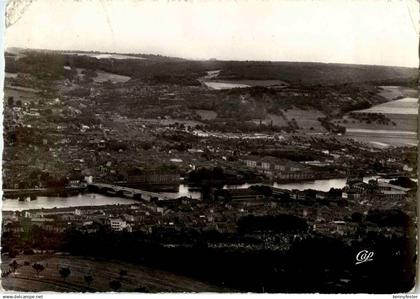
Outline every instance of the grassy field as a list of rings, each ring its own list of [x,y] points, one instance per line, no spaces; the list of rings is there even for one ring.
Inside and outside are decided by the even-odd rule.
[[[81,257],[56,255],[52,254],[19,256],[15,259],[20,266],[15,273],[11,274],[7,277],[2,279],[2,287],[6,290],[39,292],[44,291],[69,292],[108,292],[112,291],[109,283],[114,280],[121,281],[121,288],[117,291],[126,292],[135,292],[141,289],[147,292],[228,292],[229,290],[182,276],[141,266],[118,261],[104,260],[98,260]],[[9,265],[13,260],[7,257],[2,257],[2,273],[8,271]],[[60,275],[58,270],[63,267],[68,267],[72,273],[64,280]],[[31,266],[35,263],[40,263],[46,267],[37,277],[35,270]],[[84,276],[89,275],[93,276],[93,281],[89,286],[85,283]],[[124,270],[128,273],[121,278],[119,275],[119,270]],[[30,265],[24,265],[25,261],[30,263]]]
[[[326,132],[326,130],[321,124],[318,120],[319,117],[326,117],[322,112],[315,110],[304,110],[295,108],[293,109],[281,110],[282,114],[274,114],[268,113],[264,119],[253,119],[252,121],[256,124],[260,123],[266,125],[272,125],[280,127],[286,127],[295,122],[298,127],[297,131],[310,132]]]
[[[4,98],[6,101],[9,97],[13,97],[15,102],[20,101],[23,103],[29,103],[34,99],[39,97],[38,92],[37,90],[33,90],[28,88],[15,87],[13,88],[9,87],[5,87],[4,90]]]
[[[393,114],[400,114],[404,115],[408,114],[417,115],[418,113],[418,98],[403,98],[397,100],[389,101],[366,109],[354,111],[354,113],[381,113],[386,115]]]
[[[259,86],[260,87],[268,87],[272,86],[287,87],[289,84],[283,81],[279,80],[248,80],[244,79],[244,80],[239,79],[237,80],[223,80],[205,81],[206,84],[214,82],[215,83],[222,83],[236,85],[245,85],[255,87]]]
[[[119,75],[105,72],[101,71],[96,71],[97,75],[97,77],[94,77],[93,80],[98,83],[107,82],[105,81],[110,81],[113,83],[123,83],[129,81],[131,78],[128,76]]]
[[[417,115],[404,114],[397,114],[391,115],[387,115],[391,122],[386,125],[373,122],[369,124],[365,122],[360,122],[357,120],[345,116],[344,119],[333,121],[337,124],[346,127],[346,135],[358,141],[378,145],[381,147],[385,147],[390,145],[394,146],[415,145],[417,144],[417,135],[413,134],[399,134],[398,132],[404,131],[405,132],[417,132]],[[366,132],[357,132],[357,130],[366,130]]]
[[[390,133],[377,133],[373,132],[369,133],[359,132],[347,132],[345,136],[349,137],[357,141],[368,144],[372,145],[374,147],[383,148],[391,146],[417,146],[417,140],[416,135],[401,134],[395,133],[396,134]]]
[[[404,131],[408,131],[417,132],[417,119],[418,119],[417,115],[407,114],[387,114],[386,117],[390,120],[390,124],[380,124],[376,122],[368,123],[360,121],[345,115],[343,119],[334,120],[334,123],[341,125],[349,129],[356,129],[379,130]],[[395,124],[394,126],[393,121]]]
[[[260,124],[269,125],[272,123],[275,126],[284,127],[288,126],[288,123],[286,119],[280,115],[272,114],[267,114],[266,118],[262,119],[255,119],[252,121],[256,124]]]
[[[380,86],[380,90],[379,95],[380,96],[388,100],[394,100],[395,98],[404,97],[413,97],[417,98],[418,96],[418,91],[415,89],[399,86]]]
[[[284,114],[289,121],[295,120],[300,130],[309,131],[326,132],[325,128],[321,126],[321,123],[317,119],[321,117],[325,117],[325,115],[321,112],[313,109],[309,110],[304,110],[295,108],[291,109],[283,110]]]
[[[378,147],[412,145],[417,145],[417,135],[409,133],[412,132],[417,132],[418,124],[418,105],[416,100],[417,94],[416,90],[398,86],[382,86],[379,94],[390,101],[363,110],[353,111],[357,116],[357,113],[377,113],[381,114],[389,120],[386,124],[385,122],[380,123],[376,121],[361,121],[350,116],[350,114],[346,114],[343,118],[334,120],[334,123],[346,127],[346,135],[358,141],[369,143]],[[395,99],[401,97],[414,97],[396,100]]]
[[[217,118],[217,112],[213,110],[209,110],[197,109],[194,111],[200,116],[202,120],[212,120],[216,118]]]

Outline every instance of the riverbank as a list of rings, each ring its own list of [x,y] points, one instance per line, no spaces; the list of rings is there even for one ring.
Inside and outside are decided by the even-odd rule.
[[[84,193],[73,196],[65,197],[56,197],[58,196],[48,197],[42,196],[30,201],[21,201],[14,199],[4,199],[2,202],[2,211],[12,211],[35,210],[47,209],[62,208],[90,207],[103,206],[112,205],[110,206],[121,205],[126,205],[139,203],[136,200],[119,197],[113,197],[91,193]]]
[[[139,201],[132,199],[115,196],[109,196],[101,194],[91,193],[79,193],[81,194],[65,197],[54,196],[48,197],[42,196],[38,197],[34,200],[25,201],[21,201],[14,199],[3,199],[3,211],[16,211],[40,209],[69,208],[92,206],[121,205],[134,204],[139,203]],[[224,189],[245,189],[255,185],[268,185],[276,188],[292,190],[301,190],[310,189],[327,192],[332,188],[339,189],[343,188],[346,184],[346,178],[335,178],[333,179],[325,179],[302,181],[297,182],[279,183],[246,182],[242,184],[226,184],[219,186]],[[160,194],[173,198],[186,197],[198,200],[202,200],[202,192],[194,186],[179,184],[177,192],[163,192]],[[371,179],[375,179],[379,176],[371,176],[363,178],[366,183]]]

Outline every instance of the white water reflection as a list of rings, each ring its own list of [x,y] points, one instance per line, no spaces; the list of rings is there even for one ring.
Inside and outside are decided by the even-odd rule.
[[[217,82],[211,81],[204,81],[204,83],[208,88],[216,90],[220,90],[238,88],[245,88],[250,87],[249,85],[236,83]]]
[[[7,199],[3,200],[3,210],[8,211],[13,210],[22,211],[20,210],[38,209],[45,208],[43,209],[60,208],[82,206],[94,206],[137,203],[137,201],[130,199],[118,197],[110,197],[103,195],[90,193],[86,193],[75,196],[63,197],[37,197],[36,200],[28,201],[20,201],[16,199]],[[277,188],[293,190],[294,189],[299,190],[312,189],[322,191],[328,191],[332,188],[343,188],[346,184],[346,178],[341,178],[337,179],[326,179],[309,181],[305,181],[289,183],[273,183],[271,185]],[[193,188],[183,184],[180,184],[177,192],[165,192],[161,193],[171,198],[186,197],[194,199],[202,199],[202,194],[197,188]],[[226,185],[222,187],[225,189],[241,189],[248,188],[253,185],[261,185],[261,183],[250,184],[246,183],[245,184],[235,185]],[[379,177],[365,177],[363,181],[367,182],[371,179],[375,179]],[[384,181],[388,181],[390,180],[380,179]]]
[[[294,189],[299,190],[311,189],[316,190],[328,192],[332,188],[343,188],[346,184],[346,178],[340,178],[338,179],[325,179],[309,181],[305,181],[289,183],[274,183],[270,185],[276,188],[294,190]],[[246,184],[248,183],[240,185],[226,185],[222,188],[227,189],[241,189],[248,188],[253,185],[262,185],[258,183],[254,184]],[[369,180],[379,178],[376,176],[372,176],[370,177],[366,177],[362,180],[367,183]],[[389,180],[380,179],[384,181],[388,181]]]
[[[106,205],[125,204],[129,204],[138,203],[137,201],[130,199],[123,198],[117,197],[110,197],[98,194],[88,193],[73,196],[65,197],[57,197],[53,196],[49,197],[39,196],[35,200],[29,201],[20,201],[16,199],[7,199],[3,200],[2,205],[2,209],[5,211],[9,211],[13,210],[17,211],[33,209],[43,209],[61,208],[81,206],[97,206]]]

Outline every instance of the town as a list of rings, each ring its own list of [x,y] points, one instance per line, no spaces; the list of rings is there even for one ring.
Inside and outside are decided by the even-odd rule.
[[[217,287],[250,292],[277,292],[282,291],[365,292],[371,288],[383,292],[408,289],[414,278],[414,269],[402,268],[401,260],[413,260],[415,256],[417,169],[417,125],[417,114],[370,111],[376,107],[392,103],[402,105],[399,109],[411,109],[411,98],[417,97],[416,72],[409,68],[359,67],[350,78],[344,65],[316,65],[326,74],[320,77],[311,64],[300,63],[230,62],[213,60],[198,62],[154,55],[111,56],[97,59],[98,53],[9,49],[6,53],[4,120],[2,259],[3,286],[13,288],[15,278],[42,280],[35,276],[45,270],[48,258],[59,252],[63,256],[109,258],[184,275]],[[378,253],[376,262],[353,269],[356,253],[367,248]],[[72,285],[78,285],[79,290],[108,291],[103,286],[90,281],[87,285],[68,274]],[[119,278],[117,290],[135,291],[136,287]],[[141,290],[158,292],[166,289],[146,282]],[[330,265],[317,264],[321,257],[328,257]],[[306,283],[293,282],[297,277],[308,278]],[[31,274],[31,262],[39,258]],[[272,75],[276,69],[287,75]],[[391,266],[384,271],[384,260]],[[56,286],[67,289],[64,282]]]

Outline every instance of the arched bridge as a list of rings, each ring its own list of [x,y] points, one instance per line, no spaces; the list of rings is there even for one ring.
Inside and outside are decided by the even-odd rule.
[[[120,186],[110,184],[100,183],[92,183],[88,185],[89,190],[94,191],[108,195],[115,196],[146,200],[147,201],[156,200],[166,200],[170,198],[162,194],[154,192],[146,191],[138,189]]]

